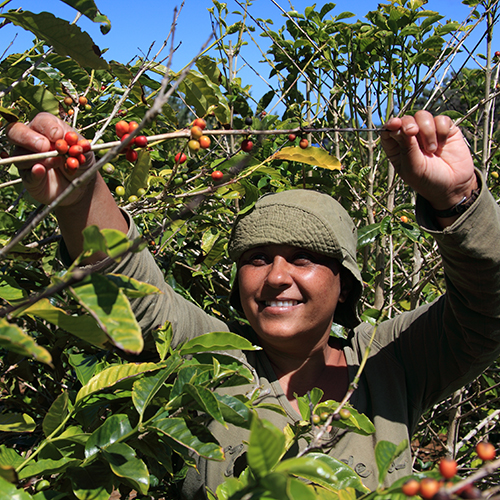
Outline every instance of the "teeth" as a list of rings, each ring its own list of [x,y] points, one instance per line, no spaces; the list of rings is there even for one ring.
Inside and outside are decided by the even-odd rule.
[[[267,301],[265,302],[266,306],[275,307],[289,307],[294,306],[298,304],[298,301],[292,300],[288,300],[290,301]]]

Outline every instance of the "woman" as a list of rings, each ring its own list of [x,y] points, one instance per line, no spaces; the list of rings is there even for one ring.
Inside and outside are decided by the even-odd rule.
[[[398,444],[409,437],[424,410],[479,374],[498,356],[500,331],[499,258],[496,246],[500,233],[500,212],[477,171],[459,129],[446,116],[433,117],[423,110],[413,117],[391,118],[382,137],[382,145],[399,175],[418,193],[417,221],[436,238],[442,255],[448,287],[447,293],[435,302],[380,324],[362,379],[350,402],[373,421],[377,432],[370,437],[333,430],[327,452],[352,466],[370,489],[377,486],[374,447],[380,439]],[[145,335],[154,326],[171,320],[176,343],[208,331],[233,330],[261,343],[264,351],[236,354],[255,368],[267,402],[281,404],[286,416],[262,409],[259,414],[281,428],[299,419],[296,397],[317,386],[324,391],[326,399],[341,400],[356,372],[373,329],[359,322],[356,309],[363,284],[355,262],[356,234],[354,225],[340,205],[324,194],[298,190],[262,197],[251,212],[235,222],[229,249],[238,266],[237,283],[230,302],[243,311],[251,326],[230,325],[211,317],[172,291],[165,283],[149,252],[130,255],[111,270],[157,285],[164,295],[141,299],[133,304]],[[89,224],[118,229],[133,237],[138,231],[120,211],[99,174],[55,211],[70,258],[75,258],[82,250],[81,231]],[[199,462],[200,474],[191,469],[183,490],[187,498],[203,498],[205,485],[213,489],[228,476],[240,473],[244,465],[244,432],[239,428],[224,429],[215,422],[210,428],[226,450],[225,463]],[[10,140],[29,151],[45,151],[69,128],[50,114],[37,116],[30,125],[14,124],[9,131]],[[57,159],[21,169],[26,188],[39,202],[48,203],[69,183]],[[386,484],[411,473],[411,457],[409,446],[387,475]],[[346,341],[329,337],[333,320],[351,330]],[[241,388],[227,390],[237,394]]]

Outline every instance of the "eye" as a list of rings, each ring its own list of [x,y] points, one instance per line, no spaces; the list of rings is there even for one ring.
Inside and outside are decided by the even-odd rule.
[[[270,261],[269,257],[264,253],[262,252],[254,252],[256,253],[251,253],[247,256],[244,257],[244,264],[247,264],[255,266],[262,266],[268,264]]]
[[[308,265],[308,264],[316,262],[316,260],[314,256],[310,253],[306,251],[300,251],[293,255],[292,262],[296,265]]]

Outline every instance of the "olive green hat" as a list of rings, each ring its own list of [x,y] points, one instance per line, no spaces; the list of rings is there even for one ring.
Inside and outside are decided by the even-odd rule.
[[[352,220],[344,208],[329,195],[311,190],[296,189],[273,194],[267,194],[260,198],[249,212],[237,217],[233,227],[229,244],[229,255],[236,263],[244,252],[251,248],[264,245],[283,244],[311,250],[335,259],[352,275],[352,288],[345,302],[337,305],[334,317],[335,322],[348,328],[353,328],[360,323],[357,306],[362,293],[363,283],[356,260],[357,230]],[[232,306],[241,311],[238,283],[236,278],[231,294],[230,301]]]

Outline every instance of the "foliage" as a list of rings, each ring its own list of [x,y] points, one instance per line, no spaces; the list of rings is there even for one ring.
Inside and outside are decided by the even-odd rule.
[[[438,110],[443,102],[461,124],[493,194],[499,195],[494,98],[489,99],[497,87],[499,66],[489,47],[482,63],[447,76],[449,60],[460,50],[460,43],[481,17],[491,31],[497,4],[469,1],[471,16],[463,23],[445,20],[419,0],[395,0],[368,13],[365,20],[354,20],[349,12],[337,12],[333,3],[284,13],[283,24],[275,28],[269,20],[252,20],[245,12],[229,15],[226,5],[215,1],[211,12],[220,37],[182,73],[175,73],[156,60],[136,59],[128,64],[105,60],[87,33],[54,15],[9,10],[0,17],[31,31],[36,37],[33,46],[0,62],[0,111],[3,131],[9,122],[30,120],[41,110],[60,116],[95,144],[116,141],[114,126],[121,119],[142,122],[160,90],[162,77],[177,88],[154,121],[144,121],[142,133],[150,137],[184,130],[195,116],[207,119],[207,133],[213,132],[211,148],[195,154],[187,151],[187,134],[153,139],[133,165],[122,154],[112,159],[113,171],[100,170],[112,192],[123,185],[125,194],[115,200],[130,213],[145,239],[130,242],[120,233],[89,228],[85,235],[86,255],[102,250],[116,260],[147,245],[171,287],[216,317],[240,319],[226,301],[235,273],[225,253],[234,215],[249,209],[261,194],[300,186],[323,191],[339,199],[359,226],[360,265],[366,285],[364,320],[379,318],[382,309],[388,317],[434,299],[445,289],[434,243],[414,222],[412,193],[394,178],[394,171],[380,151],[375,129],[393,113],[414,111],[423,105]],[[337,411],[339,403],[301,400],[302,421],[282,432],[256,416],[258,385],[248,367],[217,351],[254,348],[246,339],[216,331],[178,348],[171,348],[172,332],[168,324],[154,331],[153,351],[143,352],[144,340],[129,300],[158,293],[156,288],[120,275],[82,272],[73,267],[63,271],[55,220],[48,216],[24,239],[3,256],[0,277],[1,318],[0,323],[0,490],[3,496],[22,499],[107,499],[116,488],[125,498],[132,490],[152,498],[177,497],[179,484],[196,456],[221,461],[224,452],[205,426],[209,419],[250,429],[248,468],[241,477],[228,480],[211,494],[221,498],[401,498],[401,480],[386,490],[368,493],[351,468],[319,452],[283,460],[289,441],[315,430],[311,415]],[[495,426],[491,403],[497,399],[498,371],[495,365],[465,390],[425,415],[413,443],[417,470],[428,472],[445,452],[457,453],[464,471],[472,467],[474,433]],[[22,193],[16,168],[4,162],[1,172],[0,246],[5,247],[39,207]],[[257,99],[235,71],[235,63],[257,30],[269,44],[264,56],[274,87]],[[106,30],[112,25],[92,1],[67,1]],[[401,449],[382,442],[376,454],[381,479]],[[329,423],[370,434],[373,425],[351,408],[351,418]],[[255,385],[249,396],[219,398],[216,389],[229,385]],[[255,136],[252,155],[241,152],[238,143],[249,134]],[[304,151],[288,138],[291,129],[313,145]],[[462,411],[460,439],[450,431]],[[0,145],[4,154],[12,151],[2,133]],[[209,173],[221,169],[224,179],[214,182]],[[184,150],[189,160],[176,164],[175,155]],[[441,78],[445,88],[430,85]],[[498,433],[490,433],[490,441],[498,442]],[[75,104],[67,106],[63,98],[71,97]],[[244,120],[252,115],[251,132]],[[82,94],[89,104],[77,105]]]

